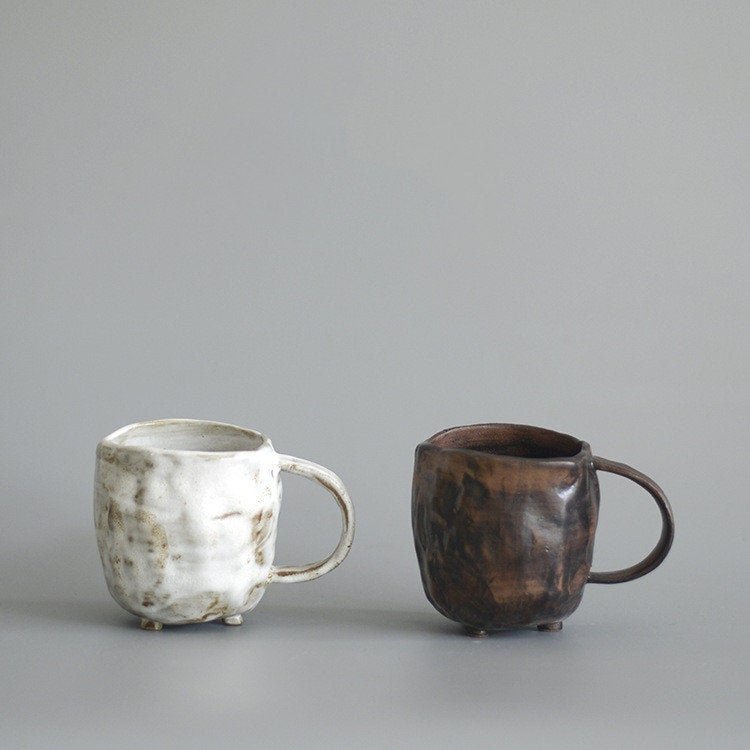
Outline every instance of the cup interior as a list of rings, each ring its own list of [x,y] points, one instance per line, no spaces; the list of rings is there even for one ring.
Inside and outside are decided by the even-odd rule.
[[[542,428],[524,425],[502,424],[478,424],[451,428],[439,433],[430,438],[426,443],[442,448],[471,450],[498,456],[541,459],[556,459],[571,458],[580,453],[583,448],[583,442],[569,435]]]
[[[191,452],[222,452],[253,451],[259,449],[266,441],[263,435],[257,432],[227,424],[197,420],[171,419],[137,423],[123,428],[105,438],[105,442],[124,447],[138,447],[153,450]]]

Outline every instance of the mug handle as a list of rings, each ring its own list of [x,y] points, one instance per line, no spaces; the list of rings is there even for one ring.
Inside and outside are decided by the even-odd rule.
[[[674,537],[674,520],[670,503],[662,490],[654,481],[644,474],[627,465],[599,457],[594,456],[592,461],[594,470],[607,472],[623,476],[638,484],[649,492],[657,504],[661,513],[662,521],[662,528],[660,538],[653,550],[640,562],[628,568],[605,572],[591,572],[587,579],[589,583],[599,583],[608,584],[626,582],[643,576],[650,572],[660,565],[667,555],[671,547]]]
[[[316,481],[332,494],[342,513],[342,532],[338,543],[331,555],[321,561],[301,566],[273,566],[269,574],[269,582],[299,582],[313,580],[329,572],[338,566],[348,554],[352,544],[354,533],[354,513],[352,504],[346,489],[339,477],[327,468],[307,460],[285,455],[279,455],[280,466],[281,470],[300,475]]]

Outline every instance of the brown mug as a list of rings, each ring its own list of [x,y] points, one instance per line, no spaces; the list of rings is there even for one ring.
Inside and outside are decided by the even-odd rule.
[[[464,626],[470,635],[481,636],[492,630],[536,626],[540,630],[561,630],[563,621],[579,606],[586,583],[617,583],[632,580],[653,571],[665,558],[674,538],[674,521],[668,499],[653,480],[629,466],[592,455],[589,444],[572,436],[532,426],[505,424],[481,424],[444,429],[416,448],[412,503],[412,525],[422,581],[427,598],[440,613]],[[662,514],[662,535],[649,556],[630,568],[608,572],[590,572],[600,497],[597,470],[619,474],[632,480],[651,493]]]

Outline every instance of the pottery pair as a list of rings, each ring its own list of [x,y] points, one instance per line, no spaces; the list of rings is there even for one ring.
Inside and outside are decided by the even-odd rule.
[[[101,441],[97,449],[94,509],[98,545],[109,591],[120,606],[141,618],[142,628],[160,630],[163,624],[183,624],[221,619],[227,624],[241,624],[243,614],[256,606],[270,583],[310,581],[334,569],[348,554],[354,535],[353,508],[345,487],[336,474],[310,461],[276,453],[269,439],[256,431],[214,422],[176,419],[144,422],[122,428]],[[675,527],[667,498],[652,480],[628,466],[592,456],[589,445],[565,434],[528,426],[491,424],[446,429],[418,446],[416,451],[412,505],[415,544],[425,593],[436,609],[477,636],[496,629],[533,626],[554,631],[578,607],[586,582],[615,583],[645,575],[661,563],[671,547]],[[597,470],[619,473],[638,483],[653,496],[662,514],[662,535],[652,553],[632,568],[608,573],[590,573],[599,502]],[[297,567],[273,566],[283,470],[313,479],[330,492],[342,512],[342,531],[334,552],[322,561]]]

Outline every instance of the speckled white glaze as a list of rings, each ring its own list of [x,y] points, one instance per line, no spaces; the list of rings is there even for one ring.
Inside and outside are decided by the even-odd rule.
[[[255,608],[270,581],[310,581],[332,570],[346,557],[352,542],[354,526],[352,504],[340,479],[328,469],[305,460],[276,454],[269,439],[257,432],[226,424],[193,420],[159,420],[127,426],[106,437],[97,448],[94,512],[98,544],[109,592],[122,608],[145,619],[144,626],[198,622],[221,618],[230,624],[240,624],[239,614]],[[341,538],[333,554],[321,562],[299,567],[276,567],[272,566],[282,490],[280,475],[282,469],[314,479],[330,491],[341,508],[343,523]]]

